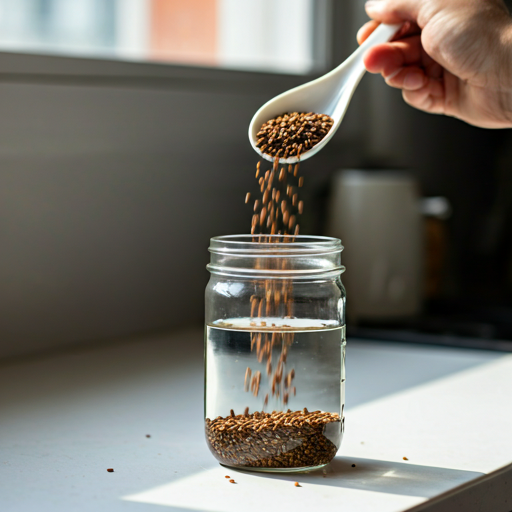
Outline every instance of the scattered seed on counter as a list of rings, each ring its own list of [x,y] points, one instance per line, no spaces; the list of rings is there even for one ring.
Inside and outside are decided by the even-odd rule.
[[[114,472],[114,469],[113,468],[109,468],[108,467],[107,472]]]
[[[352,464],[353,469],[355,466],[356,468],[356,464]]]
[[[235,484],[236,483],[234,479],[230,479],[229,482],[233,484]]]
[[[403,459],[405,461],[410,460],[408,458],[404,456]]]
[[[146,438],[150,438],[152,436],[150,434],[146,434]]]
[[[300,482],[296,482],[294,483],[295,487],[301,487],[299,483]]]
[[[230,479],[231,477],[227,475],[225,477],[226,479]]]

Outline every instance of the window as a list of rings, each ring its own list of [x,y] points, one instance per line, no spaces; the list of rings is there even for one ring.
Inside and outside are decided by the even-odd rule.
[[[240,69],[298,74],[307,74],[322,66],[319,49],[320,36],[329,31],[318,31],[318,17],[321,10],[327,21],[325,9],[327,2],[310,0],[0,0],[0,50],[8,51],[113,58],[128,60],[165,62],[232,69]]]

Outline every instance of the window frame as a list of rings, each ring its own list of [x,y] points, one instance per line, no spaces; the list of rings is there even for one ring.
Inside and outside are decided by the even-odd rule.
[[[71,56],[41,53],[12,52],[0,51],[0,83],[29,83],[101,86],[125,86],[145,88],[179,89],[245,93],[249,94],[256,93],[274,94],[312,80],[330,70],[347,57],[355,43],[349,43],[352,23],[352,3],[345,0],[319,0],[313,21],[314,27],[313,53],[318,64],[313,72],[306,74],[296,74],[215,68],[167,63],[124,60],[94,57]]]

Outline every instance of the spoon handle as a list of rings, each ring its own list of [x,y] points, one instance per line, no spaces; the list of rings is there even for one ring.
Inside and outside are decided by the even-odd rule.
[[[354,53],[365,53],[367,49],[376,45],[390,41],[402,26],[402,24],[380,24],[360,46],[358,50]]]
[[[380,24],[374,31],[352,54],[348,59],[337,68],[341,70],[344,66],[348,65],[352,66],[352,73],[353,87],[356,86],[366,71],[363,61],[364,55],[368,49],[376,45],[389,42],[402,26],[402,24]]]

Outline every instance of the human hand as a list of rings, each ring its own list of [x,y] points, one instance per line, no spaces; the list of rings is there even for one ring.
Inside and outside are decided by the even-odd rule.
[[[405,101],[412,106],[427,112],[452,116],[477,126],[488,128],[503,128],[512,127],[512,19],[502,0],[370,0],[365,5],[367,13],[374,20],[367,23],[359,30],[358,40],[360,44],[373,32],[380,22],[392,24],[405,22],[403,27],[392,42],[378,45],[368,50],[364,57],[365,66],[369,72],[382,74],[388,85],[401,89]]]

